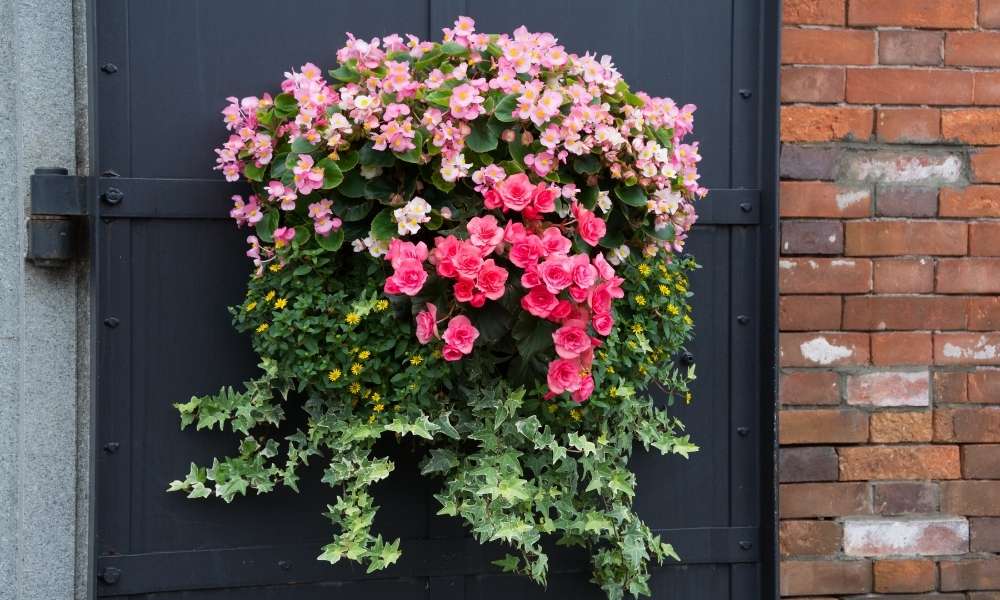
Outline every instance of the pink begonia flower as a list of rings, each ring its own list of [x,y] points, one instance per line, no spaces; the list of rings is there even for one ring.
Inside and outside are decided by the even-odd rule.
[[[522,173],[517,173],[500,182],[495,189],[498,194],[506,209],[517,211],[521,211],[530,204],[535,188],[526,175]]]
[[[462,242],[452,235],[444,237],[437,237],[434,239],[435,247],[430,256],[430,262],[435,265],[438,275],[449,278],[456,278],[457,272],[453,260],[462,246]]]
[[[598,269],[590,264],[588,257],[584,254],[573,256],[573,265],[572,269],[573,281],[575,285],[583,289],[588,290],[596,283],[598,275]]]
[[[432,303],[427,303],[424,310],[420,312],[416,315],[416,335],[419,343],[425,345],[433,338],[439,337],[436,317],[437,313],[437,307]]]
[[[468,317],[459,314],[450,320],[446,329],[442,335],[445,345],[442,352],[445,359],[451,361],[460,359],[462,355],[467,355],[472,352],[475,341],[479,336],[479,332],[472,324]]]
[[[553,332],[552,336],[557,354],[562,358],[569,359],[576,358],[588,350],[592,348],[591,338],[584,327],[585,323],[574,321],[565,324],[561,327]]]
[[[592,320],[592,324],[596,332],[601,335],[606,336],[610,334],[614,324],[614,320],[611,314],[605,313],[598,313],[593,316]]]
[[[538,268],[538,272],[542,282],[548,291],[555,294],[568,287],[572,284],[573,280],[572,275],[572,261],[566,257],[555,255],[551,255],[539,264]]]
[[[590,295],[587,301],[591,309],[596,313],[605,314],[610,313],[613,299],[624,297],[624,292],[620,287],[620,280],[612,280],[603,282],[591,288]]]
[[[479,90],[471,84],[467,83],[458,86],[453,89],[449,102],[449,109],[452,115],[456,118],[468,120],[474,120],[486,111],[482,107],[485,98],[479,94]]]
[[[532,315],[541,318],[547,318],[559,304],[559,301],[554,294],[550,292],[543,286],[538,286],[533,288],[521,298],[521,306]]]
[[[527,234],[521,239],[513,243],[508,254],[509,260],[516,266],[523,269],[535,264],[542,255],[544,251],[544,247],[540,238],[533,234]]]
[[[422,262],[414,258],[403,258],[396,261],[395,271],[385,282],[384,291],[391,294],[404,294],[412,297],[419,293],[427,279],[428,275],[423,266]]]
[[[559,255],[564,256],[568,254],[572,245],[571,241],[562,234],[558,227],[549,227],[543,233],[541,237],[541,242],[545,252],[546,256],[551,255]]]
[[[597,270],[600,277],[605,280],[610,280],[614,278],[616,274],[612,265],[607,261],[602,253],[598,253],[592,260],[592,263]]]
[[[532,201],[532,207],[536,213],[541,214],[555,212],[555,200],[558,195],[558,189],[544,184],[538,184],[533,194]]]
[[[579,389],[571,393],[572,400],[578,403],[585,402],[592,394],[595,387],[595,383],[593,377],[588,375],[588,376],[582,378],[581,380]]]
[[[283,247],[291,243],[297,233],[293,227],[280,227],[274,230],[273,235],[275,246],[279,248]]]
[[[582,366],[578,360],[560,358],[550,362],[547,375],[547,383],[551,392],[555,394],[560,394],[567,391],[574,392],[580,389],[582,384]]]
[[[314,166],[314,160],[309,154],[300,154],[297,163],[293,168],[294,180],[298,192],[305,195],[322,186],[324,178],[324,172],[322,168]]]
[[[594,213],[579,205],[575,205],[574,210],[577,220],[577,231],[581,238],[590,246],[596,246],[606,234],[606,222],[595,215]]]
[[[487,215],[483,217],[474,217],[470,219],[467,225],[467,229],[470,235],[469,240],[473,245],[486,250],[487,255],[503,240],[504,230],[499,227],[496,218],[492,215]]]
[[[547,318],[554,322],[561,322],[567,319],[573,313],[574,303],[564,299],[559,301],[549,314]]]
[[[495,264],[494,259],[488,259],[483,264],[478,274],[476,281],[476,288],[482,292],[489,300],[497,300],[503,296],[505,291],[505,286],[508,276],[508,271],[502,267]]]
[[[472,302],[476,294],[474,281],[470,279],[459,278],[453,286],[453,291],[456,301],[468,303]]]
[[[452,259],[452,262],[458,275],[466,279],[475,280],[483,263],[483,259],[479,249],[469,242],[460,242],[460,246]]]
[[[332,201],[328,199],[322,199],[319,203],[310,203],[308,214],[314,221],[314,229],[318,235],[327,236],[332,230],[341,228],[342,222],[340,218],[332,217]]]
[[[427,245],[423,242],[414,243],[393,238],[390,242],[385,257],[395,269],[403,259],[414,259],[422,263],[427,259],[429,255]]]

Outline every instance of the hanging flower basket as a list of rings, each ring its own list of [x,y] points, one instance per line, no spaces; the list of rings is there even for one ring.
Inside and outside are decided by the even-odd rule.
[[[679,254],[696,217],[693,202],[707,192],[697,182],[698,145],[682,141],[691,132],[694,107],[632,91],[607,56],[569,54],[551,34],[517,29],[511,34],[477,34],[472,20],[461,16],[438,44],[395,35],[369,41],[349,37],[328,73],[310,63],[285,74],[279,94],[230,100],[222,114],[231,137],[215,152],[227,181],[247,180],[253,193],[233,198],[232,218],[250,230],[248,256],[254,263],[245,302],[231,309],[237,329],[251,333],[262,371],[239,392],[230,388],[177,405],[184,427],[230,429],[242,436],[236,454],[191,471],[168,488],[195,498],[264,494],[282,485],[297,491],[300,469],[312,460],[323,463],[323,480],[339,493],[328,509],[333,536],[318,558],[334,563],[347,558],[377,571],[397,561],[406,546],[371,533],[377,512],[370,486],[392,475],[394,462],[372,450],[383,437],[418,439],[422,473],[440,482],[440,514],[460,517],[480,543],[501,542],[512,551],[497,565],[545,584],[548,565],[543,540],[584,547],[592,556],[593,580],[612,598],[648,594],[649,563],[677,556],[631,509],[637,481],[627,466],[634,444],[684,456],[696,449],[668,408],[675,400],[689,402],[694,369],[673,359],[693,333],[687,275],[697,265]],[[304,425],[289,435],[277,432],[288,416],[304,413]]]

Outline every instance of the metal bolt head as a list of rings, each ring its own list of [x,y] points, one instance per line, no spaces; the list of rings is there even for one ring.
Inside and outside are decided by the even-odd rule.
[[[743,540],[745,541],[739,541],[739,546],[742,550],[746,551],[751,549],[753,546],[752,542]]]
[[[102,195],[102,199],[107,203],[111,205],[117,205],[124,199],[124,194],[119,188],[111,187]]]
[[[746,315],[737,315],[737,320],[739,324],[744,325],[748,324],[750,321],[750,317]]]
[[[750,212],[751,212],[753,207],[751,203],[747,202],[744,202],[739,204],[741,211],[749,213]]]
[[[110,328],[116,328],[120,322],[118,318],[114,317],[108,317],[103,321],[106,326]]]
[[[115,74],[118,70],[118,66],[113,63],[108,62],[101,66],[101,71],[108,74]]]
[[[745,437],[749,436],[750,430],[748,427],[742,426],[737,428],[737,432],[739,436],[744,437]]]
[[[121,576],[121,570],[115,567],[106,567],[99,573],[99,578],[106,584],[112,585],[118,582]]]
[[[284,571],[288,571],[291,569],[292,565],[293,564],[289,561],[285,560],[279,560],[277,564],[280,569]]]
[[[118,451],[120,444],[117,442],[111,441],[113,442],[108,442],[103,446],[103,450],[108,454],[112,454]]]

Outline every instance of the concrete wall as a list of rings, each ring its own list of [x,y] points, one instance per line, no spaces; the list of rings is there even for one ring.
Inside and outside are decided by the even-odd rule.
[[[57,166],[81,173],[86,171],[85,7],[81,0],[0,0],[0,600],[85,598],[87,586],[89,432],[87,307],[86,264],[82,261],[61,269],[40,269],[25,262],[26,233],[25,222],[29,205],[29,176],[36,166]]]

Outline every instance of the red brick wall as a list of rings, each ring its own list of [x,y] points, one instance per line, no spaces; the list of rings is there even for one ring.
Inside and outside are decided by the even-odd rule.
[[[782,45],[780,326],[781,330],[780,493],[781,591],[787,597],[1000,600],[1000,184],[1000,45],[1000,0],[785,0]]]

